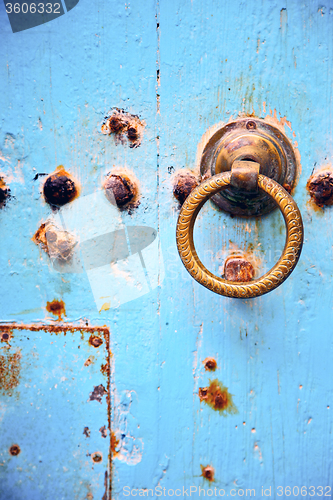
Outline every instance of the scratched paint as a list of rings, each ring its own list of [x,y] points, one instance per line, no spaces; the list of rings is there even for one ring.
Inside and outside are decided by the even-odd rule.
[[[267,2],[260,0],[220,2],[218,8],[213,0],[124,3],[80,0],[75,9],[46,25],[13,35],[0,3],[1,59],[0,95],[3,112],[0,134],[0,175],[10,190],[10,197],[1,211],[1,280],[3,287],[0,318],[4,324],[16,322],[16,329],[1,329],[1,357],[21,352],[19,383],[0,399],[1,477],[7,489],[0,499],[40,500],[109,499],[109,478],[112,471],[112,498],[123,499],[123,488],[180,488],[193,486],[209,488],[209,481],[202,477],[201,467],[214,467],[214,487],[229,489],[246,486],[260,492],[262,485],[321,486],[331,483],[332,338],[332,206],[314,207],[305,185],[313,172],[332,163],[332,2],[317,3],[298,0]],[[188,170],[197,176],[200,153],[212,130],[242,115],[259,117],[284,129],[298,155],[298,178],[292,192],[304,218],[306,239],[301,259],[292,276],[276,291],[251,301],[237,301],[212,294],[191,279],[176,253],[175,230],[179,209],[173,195],[173,174]],[[120,213],[125,226],[146,226],[158,229],[165,265],[165,279],[132,302],[97,310],[87,274],[56,272],[47,253],[31,240],[37,229],[53,212],[43,195],[44,181],[61,163],[80,186],[80,195],[73,203],[101,188],[109,172],[132,172],[140,185],[140,204],[133,210]],[[251,255],[256,275],[266,272],[278,259],[284,245],[284,223],[278,211],[256,221],[229,217],[208,202],[198,216],[194,236],[199,257],[212,272],[221,275],[228,254]],[[145,121],[140,147],[133,147],[125,129],[122,140],[100,131],[105,117],[116,108]],[[223,381],[240,413],[223,416],[198,398],[199,387],[208,387],[211,378]],[[88,343],[91,335],[103,338],[102,332],[85,330],[85,344],[77,324],[110,328],[111,366],[99,357],[100,348]],[[60,322],[45,306],[54,299],[65,302],[66,315]],[[213,377],[202,361],[211,357],[218,361]],[[88,398],[101,384],[107,393],[98,400]],[[13,457],[8,450],[16,444],[22,452]],[[101,463],[92,460],[93,453],[101,453]],[[100,428],[108,428],[108,438],[103,438]],[[112,468],[105,458],[113,454]],[[43,333],[35,326],[45,324]],[[114,437],[110,445],[110,428]]]

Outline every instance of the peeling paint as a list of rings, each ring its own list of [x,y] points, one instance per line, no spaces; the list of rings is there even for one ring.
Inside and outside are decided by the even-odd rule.
[[[94,387],[93,391],[90,394],[88,402],[89,401],[97,401],[100,403],[102,403],[102,397],[108,393],[102,384],[99,385]]]

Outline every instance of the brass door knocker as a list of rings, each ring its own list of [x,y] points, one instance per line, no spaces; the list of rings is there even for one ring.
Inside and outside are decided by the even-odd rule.
[[[224,171],[207,179],[191,192],[184,203],[179,215],[176,234],[178,251],[182,261],[188,271],[194,279],[207,288],[221,295],[237,298],[253,298],[272,291],[286,280],[296,266],[301,252],[303,241],[303,226],[301,214],[294,200],[279,182],[261,173],[263,169],[259,163],[261,151],[246,143],[246,153],[238,150],[238,157],[233,162],[230,170]],[[246,210],[244,204],[247,194],[250,201],[249,210],[253,211],[255,206],[259,207],[252,201],[258,199],[263,214],[277,205],[283,214],[287,232],[285,248],[281,257],[271,270],[261,277],[248,282],[239,283],[233,282],[214,275],[201,262],[196,252],[193,239],[193,231],[196,218],[201,208],[208,199],[223,193],[231,186],[236,189],[229,199],[225,198],[222,203],[229,202],[229,211],[237,210],[237,191],[243,199],[242,210]],[[288,159],[284,158],[285,162],[284,172],[290,175],[289,182],[293,182],[293,177],[295,170],[293,165],[288,164]],[[256,146],[262,137],[253,136]],[[246,126],[246,119],[235,123],[243,125],[249,130]],[[251,138],[247,133],[243,142],[248,143]],[[226,152],[220,150],[217,155],[215,150],[215,158],[220,156]],[[259,120],[251,121],[258,127]],[[238,136],[237,140],[242,144]],[[214,153],[210,156],[214,158]]]

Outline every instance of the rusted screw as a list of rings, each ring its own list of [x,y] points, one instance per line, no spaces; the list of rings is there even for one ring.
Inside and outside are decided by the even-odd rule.
[[[241,256],[231,256],[226,259],[224,266],[224,273],[225,279],[229,281],[242,282],[248,282],[252,280],[255,274],[253,266],[248,260]]]
[[[329,169],[325,169],[318,172],[312,175],[309,179],[307,184],[307,188],[309,192],[311,197],[318,206],[329,205],[333,205],[333,170]]]
[[[100,337],[96,336],[91,336],[89,339],[89,344],[96,348],[102,345],[103,341]]]
[[[138,136],[138,131],[133,127],[129,127],[127,131],[127,135],[129,140],[133,141],[137,140]]]
[[[100,463],[102,460],[102,454],[100,452],[96,452],[91,455],[92,459],[95,463]]]
[[[2,339],[4,340],[8,340],[9,338],[9,334],[5,333],[4,332],[1,336]]]
[[[212,482],[213,480],[214,482],[214,468],[210,466],[205,466],[207,467],[202,467],[202,476],[206,479]]]
[[[111,174],[104,183],[104,187],[106,196],[111,203],[115,201],[118,207],[123,207],[133,200],[133,199],[136,194],[136,187],[132,181],[126,176],[122,174],[122,175]]]
[[[188,173],[186,174],[179,174],[176,178],[175,183],[173,189],[173,193],[176,199],[179,201],[180,205],[182,205],[191,192],[198,186],[198,182],[196,178],[193,174]]]
[[[12,456],[18,456],[21,451],[20,447],[16,444],[15,444],[10,447],[9,452]]]
[[[246,127],[248,130],[252,130],[256,129],[256,123],[253,121],[248,121],[246,125]]]
[[[217,363],[215,359],[213,358],[208,358],[204,361],[205,365],[205,370],[214,371],[215,371],[216,367],[217,367]]]
[[[199,397],[201,400],[207,398],[208,394],[208,388],[199,388]]]
[[[69,175],[64,169],[59,169],[58,171],[50,175],[46,180],[43,187],[43,191],[45,199],[50,205],[58,207],[58,206],[62,206],[71,201],[75,198],[77,194],[77,190],[76,186],[74,182]]]

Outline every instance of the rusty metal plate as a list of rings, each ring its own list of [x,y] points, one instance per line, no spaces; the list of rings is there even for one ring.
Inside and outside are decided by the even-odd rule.
[[[66,326],[24,325],[0,325],[0,419],[2,431],[0,435],[0,500],[39,500],[110,499],[110,446],[111,442],[109,401],[109,333],[107,328],[87,328]]]

